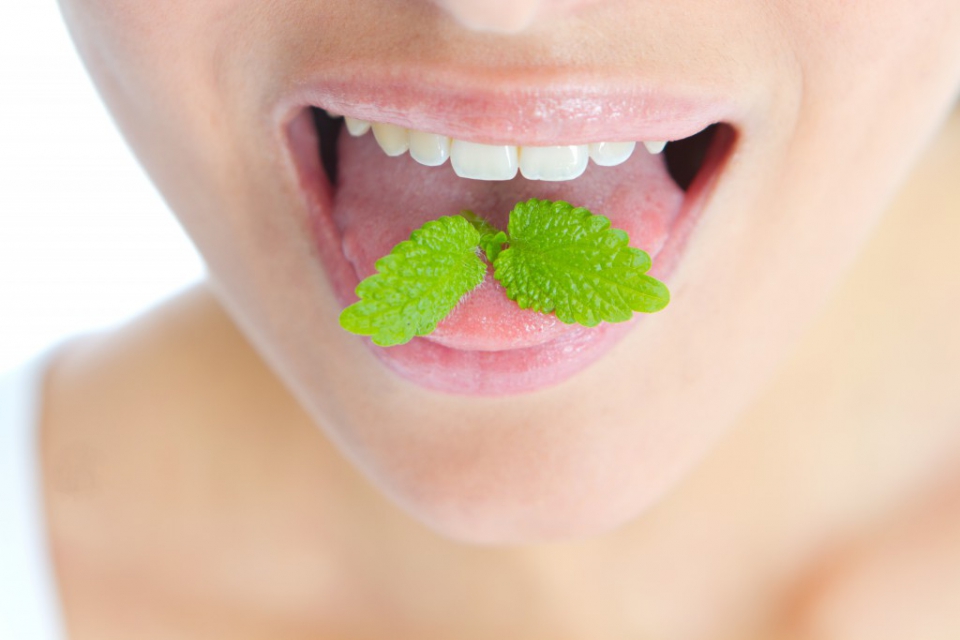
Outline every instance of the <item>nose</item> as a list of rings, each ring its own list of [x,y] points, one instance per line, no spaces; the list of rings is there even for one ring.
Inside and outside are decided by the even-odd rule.
[[[480,31],[490,31],[504,33],[516,33],[530,26],[537,14],[548,5],[567,5],[571,3],[555,0],[434,0],[439,6],[447,11],[462,24],[468,28]]]

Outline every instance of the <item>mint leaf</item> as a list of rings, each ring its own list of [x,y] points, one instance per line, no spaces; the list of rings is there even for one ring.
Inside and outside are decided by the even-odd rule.
[[[471,211],[467,210],[462,210],[460,215],[467,219],[478,231],[480,234],[479,246],[484,252],[489,262],[493,264],[502,249],[503,244],[508,243],[508,238],[505,232],[494,227],[487,221]]]
[[[486,272],[486,265],[476,252],[482,234],[462,216],[447,216],[428,222],[411,233],[410,239],[399,243],[391,252],[376,262],[377,273],[363,280],[355,290],[360,301],[346,308],[340,315],[340,326],[353,333],[371,336],[374,343],[384,347],[407,343],[415,336],[426,335],[433,331],[466,294],[482,282]]]
[[[610,220],[562,201],[555,202],[533,199],[517,204],[509,217],[508,234],[470,211],[428,222],[376,263],[377,273],[358,284],[356,294],[361,300],[341,312],[340,324],[350,332],[369,336],[380,346],[399,345],[432,332],[466,294],[483,281],[487,267],[477,253],[480,248],[494,268],[494,276],[520,306],[545,313],[554,312],[562,322],[594,326],[602,321],[619,322],[630,319],[634,311],[655,312],[667,306],[671,295],[664,284],[645,274],[652,264],[648,253],[629,246],[626,232],[610,228]]]
[[[480,246],[491,264],[494,264],[502,250],[503,245],[509,241],[507,234],[501,230],[494,234],[486,234],[481,236],[480,242]]]
[[[545,313],[553,311],[561,321],[593,327],[602,321],[621,322],[630,319],[633,311],[656,312],[669,303],[669,292],[664,284],[644,274],[651,266],[650,256],[643,251],[628,246],[629,236],[622,230],[610,228],[610,220],[562,201],[554,202],[533,199],[516,205],[510,216],[508,226],[509,246],[496,257],[494,277],[505,287],[509,298],[516,301],[521,308],[529,308]]]

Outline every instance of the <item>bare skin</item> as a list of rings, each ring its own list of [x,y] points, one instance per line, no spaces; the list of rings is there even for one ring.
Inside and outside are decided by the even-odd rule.
[[[197,286],[113,333],[77,339],[53,363],[45,390],[42,450],[51,543],[71,640],[146,638],[459,638],[725,639],[729,638],[960,638],[960,622],[950,608],[960,592],[960,487],[959,466],[960,310],[955,239],[960,237],[960,186],[954,176],[960,161],[960,114],[956,114],[922,159],[833,300],[747,414],[694,472],[653,509],[617,531],[583,542],[502,548],[455,543],[432,532],[387,501],[336,451],[243,338],[205,285]]]

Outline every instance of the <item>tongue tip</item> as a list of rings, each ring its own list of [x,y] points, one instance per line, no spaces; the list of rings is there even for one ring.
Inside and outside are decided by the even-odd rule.
[[[444,319],[427,339],[447,347],[464,350],[495,351],[522,348],[544,344],[576,329],[574,325],[564,324],[552,314],[546,314],[527,309],[522,309],[507,297],[506,291],[500,283],[494,279],[488,271],[484,281],[475,289],[466,295],[457,307]]]

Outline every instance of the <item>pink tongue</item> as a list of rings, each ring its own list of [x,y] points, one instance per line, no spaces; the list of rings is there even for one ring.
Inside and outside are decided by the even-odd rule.
[[[375,272],[374,263],[426,221],[468,209],[488,219],[496,227],[506,229],[508,214],[516,203],[533,197],[567,201],[608,217],[614,227],[627,231],[632,245],[655,256],[665,241],[671,223],[679,212],[684,195],[668,175],[661,156],[650,156],[640,144],[630,160],[616,168],[589,166],[583,177],[568,182],[529,181],[521,177],[501,183],[458,178],[449,163],[440,167],[424,167],[406,155],[398,158],[386,156],[370,134],[357,138],[342,133],[339,143],[338,185],[335,191],[333,218],[342,235],[344,253],[361,280]],[[487,278],[426,338],[453,348],[468,350],[506,350],[539,345],[578,328],[563,324],[553,315],[520,309],[505,293],[488,268]]]

